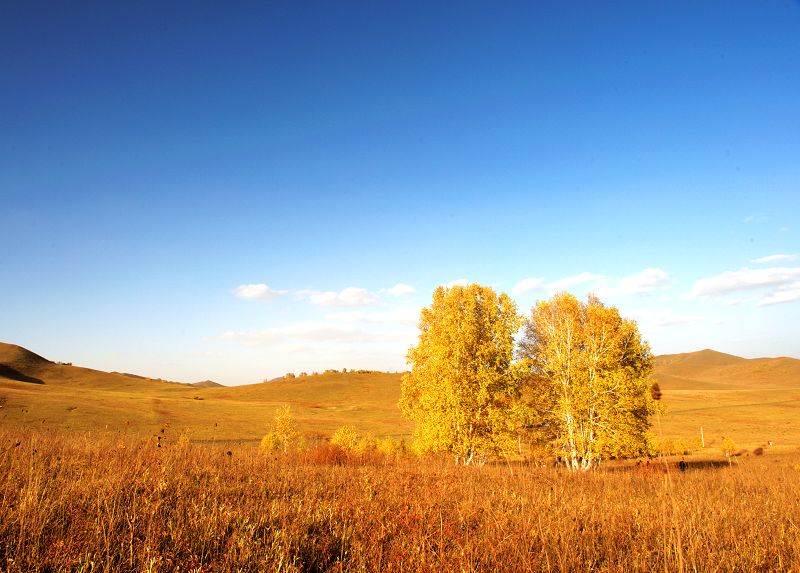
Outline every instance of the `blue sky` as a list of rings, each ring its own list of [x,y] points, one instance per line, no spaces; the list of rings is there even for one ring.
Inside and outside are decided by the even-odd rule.
[[[800,208],[800,2],[510,3],[287,3],[4,3],[0,11],[0,340],[21,344],[54,360],[188,381],[210,378],[233,385],[288,373],[341,367],[403,370],[405,352],[415,339],[415,318],[437,284],[474,280],[514,295],[522,311],[558,290],[593,292],[637,321],[656,354],[711,348],[746,356],[800,355]]]

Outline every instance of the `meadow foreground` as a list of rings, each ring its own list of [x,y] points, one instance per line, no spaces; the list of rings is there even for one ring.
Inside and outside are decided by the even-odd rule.
[[[5,571],[674,571],[800,571],[799,456],[788,454],[743,457],[731,466],[688,458],[691,467],[682,473],[672,464],[667,474],[661,462],[611,467],[575,474],[549,467],[501,464],[479,468],[456,467],[434,459],[386,458],[377,454],[358,456],[324,445],[303,454],[267,455],[255,447],[190,444],[160,448],[138,439],[4,431],[0,436],[0,568]]]

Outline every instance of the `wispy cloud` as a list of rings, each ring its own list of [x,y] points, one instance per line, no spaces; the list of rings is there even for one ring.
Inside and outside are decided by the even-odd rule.
[[[761,264],[784,261],[792,261],[798,258],[798,254],[776,254],[772,255],[766,256],[751,260],[752,263],[756,263]]]
[[[775,267],[755,269],[744,268],[736,271],[729,271],[696,281],[693,287],[688,294],[689,297],[714,297],[742,291],[747,291],[764,288],[787,288],[793,283],[800,280],[800,267]]]
[[[583,272],[578,274],[560,279],[547,284],[547,288],[552,291],[562,290],[579,284],[583,284],[604,279],[601,275],[596,275],[589,272]]]
[[[231,291],[239,298],[248,300],[259,299],[263,299],[267,300],[276,298],[286,294],[287,291],[277,290],[271,289],[268,285],[261,283],[257,284],[244,284],[237,287]]]
[[[412,294],[416,291],[413,286],[403,283],[398,283],[390,288],[386,289],[386,293],[392,296],[400,297],[403,296],[407,296]]]
[[[672,287],[672,282],[667,272],[659,268],[647,268],[641,271],[615,281],[606,276],[586,271],[547,283],[541,279],[534,277],[527,278],[520,281],[513,287],[512,294],[516,296],[533,291],[547,291],[551,293],[564,290],[569,290],[582,284],[582,290],[593,292],[602,297],[609,297],[635,294],[640,295],[647,294],[666,289]]]
[[[518,282],[512,289],[512,295],[517,296],[530,292],[544,289],[544,282],[542,279],[534,277],[529,277]]]
[[[758,303],[759,306],[767,306],[777,304],[792,302],[800,299],[800,282],[796,282],[764,296]]]
[[[447,288],[451,288],[455,286],[466,286],[469,284],[467,279],[465,278],[460,278],[443,285]]]
[[[339,306],[343,307],[354,306],[367,306],[372,305],[378,302],[378,295],[360,287],[348,287],[339,292],[331,291],[322,291],[300,290],[295,293],[298,299],[303,300],[307,300],[315,305],[324,306]]]
[[[659,268],[648,268],[621,279],[617,285],[609,284],[598,289],[597,294],[602,297],[605,296],[609,297],[636,294],[640,295],[652,293],[661,290],[670,288],[672,283],[667,272]]]

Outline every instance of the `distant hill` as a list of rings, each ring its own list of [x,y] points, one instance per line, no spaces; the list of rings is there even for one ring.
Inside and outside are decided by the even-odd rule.
[[[228,388],[210,379],[190,384],[170,382],[127,373],[109,372],[55,363],[15,345],[0,343],[0,398],[6,398],[0,412],[0,424],[30,424],[34,419],[38,425],[84,431],[97,430],[151,435],[170,428],[188,432],[195,440],[259,440],[269,430],[275,410],[280,406],[290,404],[302,430],[308,434],[329,435],[345,423],[379,435],[402,435],[411,433],[411,424],[402,418],[397,405],[400,395],[400,374],[361,371],[344,373],[330,371],[325,373]]]
[[[0,414],[0,425],[31,424],[85,431],[100,430],[148,435],[168,428],[189,433],[194,440],[257,440],[268,431],[276,408],[289,403],[301,430],[308,434],[329,435],[337,428],[348,423],[377,435],[410,436],[414,426],[401,416],[398,408],[401,374],[361,371],[343,373],[334,371],[227,388],[210,380],[189,384],[169,382],[132,374],[109,372],[56,363],[16,345],[0,343],[0,398],[4,399]],[[665,437],[697,438],[702,427],[707,444],[711,447],[729,435],[740,445],[760,445],[767,442],[800,445],[800,360],[792,358],[769,358],[747,359],[706,349],[698,352],[656,356],[654,378],[661,386],[666,413],[660,420]]]
[[[197,388],[208,388],[223,387],[223,385],[211,380],[202,381],[191,383],[190,385]]]
[[[800,360],[786,357],[747,359],[706,349],[698,352],[657,356],[654,377],[663,391],[668,414],[662,418],[665,435],[698,440],[702,432],[707,444],[718,444],[724,436],[731,436],[738,444],[763,445],[771,442],[779,446],[800,445]]]
[[[707,349],[698,352],[656,356],[655,377],[665,389],[751,389],[783,388],[800,386],[800,360],[792,358],[762,358],[748,359]]]
[[[20,346],[6,343],[0,343],[0,380],[26,381],[46,385],[67,386],[75,388],[121,390],[134,389],[163,384],[168,382],[130,374],[114,372],[107,372],[51,361]]]

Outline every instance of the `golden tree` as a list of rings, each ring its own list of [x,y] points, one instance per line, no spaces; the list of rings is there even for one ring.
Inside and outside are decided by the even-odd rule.
[[[519,427],[518,405],[521,378],[519,369],[513,362],[514,336],[523,322],[514,303],[505,293],[498,295],[489,287],[472,284],[468,286],[439,287],[434,291],[432,305],[422,309],[419,324],[420,332],[417,346],[410,348],[407,357],[412,371],[403,377],[400,407],[405,416],[416,421],[415,441],[418,451],[448,453],[460,464],[483,463],[489,456],[510,454],[516,447],[516,432]]]
[[[646,454],[650,414],[654,411],[654,403],[649,393],[653,359],[648,344],[643,341],[634,321],[622,318],[616,308],[606,306],[592,294],[584,304],[571,294],[561,293],[554,296],[551,300],[539,302],[532,310],[520,348],[520,355],[526,360],[529,370],[530,402],[534,435],[545,443],[573,469],[589,469],[604,456],[622,457]]]
[[[289,405],[285,405],[278,408],[275,413],[272,431],[265,435],[261,441],[261,448],[267,451],[282,450],[285,452],[289,451],[300,434],[297,429],[296,421]]]

